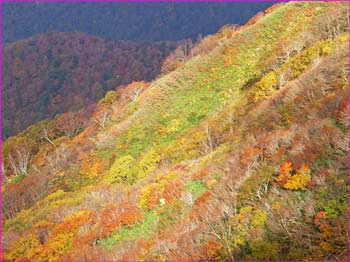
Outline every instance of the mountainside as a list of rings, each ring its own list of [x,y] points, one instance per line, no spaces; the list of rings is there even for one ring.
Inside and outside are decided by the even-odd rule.
[[[3,61],[3,134],[5,138],[18,132],[42,119],[54,117],[56,114],[80,109],[92,105],[104,96],[107,91],[114,89],[120,85],[142,80],[149,81],[159,74],[163,60],[180,43],[172,42],[161,42],[157,43],[143,42],[110,41],[80,33],[49,33],[13,43],[4,46]]]
[[[272,3],[233,3],[177,2],[149,3],[145,2],[113,3],[109,2],[97,3],[86,2],[76,3],[71,2],[65,3],[23,3],[3,3],[3,41],[10,42],[51,31],[68,32],[77,31],[106,38],[119,40],[148,41],[180,40],[190,38],[194,40],[200,35],[212,34],[225,24],[243,24],[254,14],[267,8]]]
[[[42,121],[5,141],[3,147],[5,178],[2,185],[3,203],[3,255],[5,259],[56,260],[249,260],[346,260],[349,253],[348,247],[347,222],[348,200],[349,98],[348,94],[349,60],[348,3],[289,2],[277,4],[254,17],[243,27],[227,26],[193,46],[182,60],[173,52],[171,61],[167,61],[168,70],[163,68],[163,75],[150,82],[135,82],[109,92],[99,102],[90,119],[82,124],[77,113],[65,113],[53,120]]]

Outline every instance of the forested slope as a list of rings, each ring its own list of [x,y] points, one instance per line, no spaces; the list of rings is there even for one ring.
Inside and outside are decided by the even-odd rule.
[[[108,92],[98,105],[89,121],[80,127],[75,115],[63,116],[55,120],[42,122],[5,141],[3,149],[6,179],[3,183],[3,252],[5,259],[26,259],[45,260],[72,259],[195,260],[201,259],[270,260],[345,260],[348,255],[347,221],[348,195],[349,99],[348,94],[349,42],[347,18],[348,3],[302,3],[290,2],[276,5],[252,19],[243,27],[226,27],[194,46],[182,64],[167,62],[173,70],[151,82],[135,82],[117,90]]]
[[[163,61],[181,42],[161,42],[157,43],[145,42],[115,41],[107,40],[81,33],[49,33],[4,45],[3,56],[3,134],[5,138],[18,132],[40,120],[47,118],[52,118],[57,114],[72,111],[76,111],[85,107],[92,106],[105,95],[108,90],[112,90],[120,85],[142,80],[147,81],[151,80],[159,74]]]

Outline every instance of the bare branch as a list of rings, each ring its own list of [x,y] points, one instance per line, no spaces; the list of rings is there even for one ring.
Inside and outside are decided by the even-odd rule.
[[[105,129],[105,125],[107,121],[109,118],[109,114],[106,110],[106,112],[104,112],[98,115],[94,120],[102,129]]]
[[[10,164],[11,169],[16,176],[20,175],[27,174],[30,158],[30,154],[29,150],[25,147],[24,146],[16,150],[15,157],[11,154],[9,155],[8,160]]]
[[[51,138],[51,137],[46,127],[43,127],[41,131],[41,138],[45,140],[55,147],[56,147],[56,146]]]

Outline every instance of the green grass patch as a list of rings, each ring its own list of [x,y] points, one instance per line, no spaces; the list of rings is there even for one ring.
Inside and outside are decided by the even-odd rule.
[[[150,237],[150,234],[155,230],[159,218],[159,214],[158,214],[156,209],[149,212],[145,213],[144,220],[140,222],[135,224],[131,227],[125,226],[120,229],[120,230],[113,233],[108,237],[101,240],[99,244],[105,247],[110,250],[124,240],[134,240],[142,238],[146,239]]]
[[[191,192],[191,193],[195,199],[196,198],[199,197],[205,190],[206,188],[205,183],[202,181],[190,181],[185,184],[185,190]]]

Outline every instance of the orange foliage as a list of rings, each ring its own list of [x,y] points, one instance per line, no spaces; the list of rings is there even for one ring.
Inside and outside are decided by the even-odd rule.
[[[194,180],[200,180],[206,177],[207,175],[208,177],[209,172],[206,170],[201,170],[203,171],[193,173],[191,177],[193,181]]]
[[[310,172],[311,173],[310,167],[306,165],[302,165],[297,171],[291,166],[293,165],[291,161],[286,161],[280,166],[279,175],[276,180],[282,186],[287,189],[294,190],[306,190],[306,187],[312,187]]]
[[[193,207],[190,213],[190,217],[191,219],[195,219],[198,215],[199,214],[204,214],[206,210],[206,205],[212,196],[212,195],[209,191],[205,191],[204,193],[195,200]]]
[[[210,258],[214,258],[218,256],[220,251],[220,246],[216,241],[212,240],[203,245],[203,250],[206,255],[206,257]]]
[[[264,18],[264,12],[259,12],[247,22],[245,26],[249,26],[254,24],[258,22],[263,16]]]
[[[332,230],[335,228],[332,228],[327,220],[326,215],[328,214],[324,211],[319,211],[321,212],[316,213],[314,217],[314,220],[315,224],[319,229],[321,233],[320,236],[320,244],[319,244],[322,249],[327,252],[331,252],[332,248],[332,243],[331,245],[332,239]]]
[[[326,220],[326,214],[328,214],[324,211],[319,211],[321,212],[316,213],[314,217],[314,221],[317,226],[318,226],[325,222]]]
[[[104,237],[108,236],[111,232],[119,229],[123,226],[131,226],[135,223],[143,219],[143,215],[140,209],[134,204],[127,200],[125,200],[118,204],[114,203],[110,203],[105,206],[101,213],[100,220],[99,224],[101,228],[99,237]]]
[[[292,166],[292,162],[290,161],[284,161],[280,167],[279,172],[279,176],[277,178],[277,182],[282,186],[287,182],[291,175],[292,170],[293,170]]]
[[[153,245],[155,241],[151,239],[152,240],[145,240],[141,239],[137,241],[137,246],[136,255],[137,259],[145,259],[148,254],[149,256],[149,251],[152,246]]]
[[[267,14],[271,13],[280,7],[281,5],[282,4],[279,3],[275,4],[269,7],[265,10],[265,14]]]
[[[246,164],[251,161],[254,161],[258,156],[260,152],[260,149],[257,147],[251,147],[247,149],[246,149],[241,158],[241,162],[242,164]]]
[[[81,154],[80,152],[79,157],[81,161],[82,161],[80,171],[88,178],[93,178],[98,176],[103,173],[108,165],[108,161],[105,159],[100,159],[95,156],[96,155],[89,156],[86,154]]]
[[[72,215],[65,218],[64,221],[54,227],[52,233],[54,235],[64,233],[70,233],[76,230],[80,227],[86,224],[92,223],[96,221],[96,213],[93,211],[86,210],[88,211],[80,211]]]
[[[74,250],[80,249],[85,247],[90,246],[93,241],[99,238],[98,228],[96,227],[94,227],[87,232],[83,234],[79,235],[74,239],[74,243],[73,244]]]
[[[140,209],[134,204],[128,201],[124,201],[120,204],[119,208],[120,214],[120,223],[123,225],[131,226],[135,223],[142,220],[143,219],[143,215]]]
[[[194,203],[195,206],[200,206],[207,202],[211,197],[212,194],[208,191],[205,191],[202,195],[198,197]]]
[[[144,201],[146,206],[148,210],[152,210],[159,202],[159,201],[162,197],[163,190],[162,189],[162,185],[161,185],[157,183],[154,183],[150,185],[143,189],[143,192],[141,198],[141,202]],[[144,208],[144,205],[140,205],[143,206]]]
[[[108,236],[111,232],[120,228],[120,223],[117,223],[118,219],[118,206],[114,203],[108,203],[101,212],[100,219],[99,223],[101,227],[100,237],[104,237]]]
[[[177,179],[166,184],[163,191],[163,195],[165,199],[166,199],[168,203],[171,203],[176,199],[181,197],[181,193],[183,192],[183,188],[184,188],[182,180],[178,179]]]

